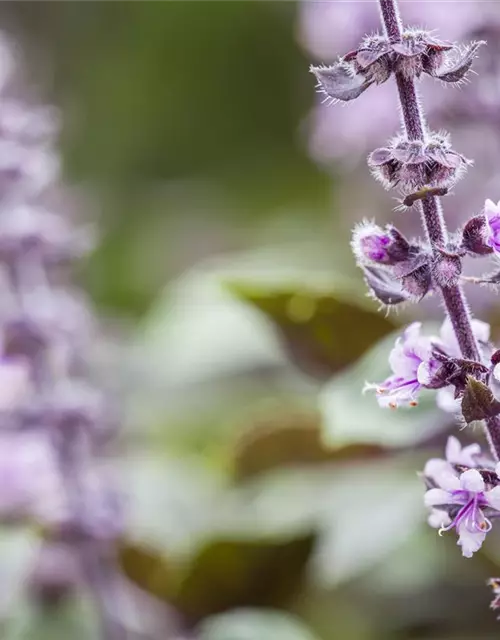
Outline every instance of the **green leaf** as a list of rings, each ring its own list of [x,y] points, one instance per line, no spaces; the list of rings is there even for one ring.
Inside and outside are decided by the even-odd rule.
[[[376,312],[376,308],[359,290],[359,283],[333,274],[318,274],[296,273],[289,278],[283,277],[278,279],[249,277],[243,279],[238,277],[228,278],[226,285],[236,298],[246,301],[258,309],[273,322],[293,362],[308,374],[325,379],[343,367],[353,362],[378,340],[394,329],[394,321]]]
[[[303,583],[307,564],[313,549],[315,538],[314,534],[308,534],[287,540],[279,539],[219,539],[205,545],[194,558],[182,583],[174,602],[179,609],[191,618],[198,619],[239,606],[285,606]]]
[[[202,623],[198,630],[200,640],[316,640],[316,638],[300,620],[286,613],[277,611],[246,608],[211,617]]]
[[[467,376],[467,382],[461,404],[462,414],[467,424],[477,421],[484,420],[495,416],[500,413],[500,403],[494,396],[490,388],[482,382],[476,379],[472,376]]]
[[[365,382],[379,382],[385,379],[389,373],[388,356],[399,333],[383,339],[352,367],[336,377],[324,387],[320,395],[319,406],[323,417],[324,431],[324,439],[327,445],[337,447],[355,443],[372,444],[388,447],[401,447],[414,444],[438,432],[450,423],[450,416],[438,409],[435,403],[435,391],[422,391],[419,406],[394,410],[379,408],[374,392],[362,393]],[[432,327],[424,328],[425,333],[432,334]]]
[[[326,447],[322,439],[321,417],[318,413],[284,408],[261,415],[243,430],[237,439],[232,461],[234,477],[240,481],[271,470],[277,467],[304,465],[316,465],[331,462],[350,462],[362,459],[370,459],[383,454],[384,450],[376,445],[354,444],[333,448]]]
[[[173,596],[176,577],[176,567],[172,566],[164,554],[150,548],[132,543],[123,543],[118,550],[118,561],[121,569],[126,577],[147,593],[165,602],[169,602]]]
[[[319,583],[330,586],[339,584],[363,573],[375,565],[385,560],[412,536],[416,528],[425,521],[425,510],[423,504],[424,489],[416,474],[420,464],[418,460],[409,459],[407,466],[401,458],[397,460],[386,460],[383,465],[375,463],[352,466],[333,476],[322,497],[321,525],[323,534],[320,540],[312,568]]]

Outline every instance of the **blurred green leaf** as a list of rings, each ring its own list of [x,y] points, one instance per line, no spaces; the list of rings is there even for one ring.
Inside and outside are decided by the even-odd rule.
[[[399,459],[385,461],[383,465],[375,463],[350,466],[334,475],[322,496],[321,524],[323,534],[314,560],[313,569],[319,582],[324,585],[339,584],[365,572],[382,561],[390,562],[389,556],[412,536],[417,526],[425,521],[425,510],[423,504],[424,489],[416,473],[420,463],[415,459]]]
[[[346,371],[332,379],[322,390],[319,403],[324,425],[324,439],[327,445],[337,447],[355,443],[374,444],[386,447],[404,447],[423,440],[438,432],[451,423],[452,417],[437,408],[435,401],[435,391],[422,391],[418,407],[393,410],[379,408],[374,392],[362,393],[365,382],[382,382],[389,374],[388,356],[398,334],[394,334],[382,340],[376,345],[362,358]],[[432,327],[425,327],[424,332],[432,334]]]
[[[165,556],[152,549],[132,543],[123,543],[118,549],[118,561],[124,575],[136,585],[147,593],[165,602],[169,602],[174,594],[176,576],[175,567],[171,566]]]
[[[123,462],[123,479],[128,492],[129,508],[128,521],[129,525],[128,538],[130,542],[145,544],[147,548],[157,549],[168,556],[189,557],[213,527],[213,507],[220,499],[224,479],[221,473],[202,465],[199,458],[178,459],[172,456],[163,456],[144,453],[129,458]]]
[[[285,606],[301,586],[304,580],[306,567],[314,546],[315,536],[310,533],[301,537],[287,540],[277,539],[223,539],[210,542],[202,548],[194,558],[188,570],[175,600],[177,607],[192,619],[198,619],[239,606]]]
[[[362,295],[358,295],[359,284],[333,275],[323,277],[316,282],[305,274],[303,278],[296,277],[290,281],[283,280],[272,283],[268,280],[228,278],[225,285],[236,297],[253,305],[273,321],[293,362],[310,375],[326,379],[343,367],[353,362],[382,337],[394,329],[393,320],[377,313],[373,304]]]
[[[321,417],[318,413],[283,408],[259,416],[241,433],[236,442],[232,461],[235,479],[244,480],[278,467],[307,464],[311,465],[330,462],[349,462],[370,459],[384,454],[384,450],[377,445],[363,444],[354,444],[332,448],[326,447],[322,437]]]
[[[286,613],[270,610],[249,609],[239,609],[232,612],[211,617],[202,623],[198,629],[200,640],[315,640],[315,637],[300,620]]]

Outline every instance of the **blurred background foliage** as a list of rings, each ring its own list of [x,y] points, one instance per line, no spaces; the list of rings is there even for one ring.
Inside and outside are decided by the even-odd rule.
[[[374,399],[359,394],[364,381],[384,378],[387,353],[405,316],[377,316],[375,303],[367,299],[349,251],[349,229],[361,213],[351,215],[338,195],[339,179],[323,172],[308,157],[303,129],[315,96],[307,58],[296,41],[297,5],[292,2],[177,2],[157,3],[5,2],[0,5],[1,24],[19,40],[31,83],[63,112],[62,146],[65,176],[98,221],[102,241],[81,276],[105,321],[109,342],[95,347],[102,380],[120,396],[126,424],[121,467],[130,505],[129,532],[119,552],[126,577],[172,610],[172,637],[206,640],[375,640],[436,639],[477,640],[499,636],[484,582],[500,563],[499,542],[492,539],[476,560],[462,560],[451,535],[442,539],[426,527],[421,487],[415,472],[432,453],[436,455],[453,425],[425,401],[416,411],[396,414],[378,411]],[[7,637],[96,638],[86,602],[65,602],[42,612],[21,604],[13,608]],[[351,188],[363,190],[364,170]]]

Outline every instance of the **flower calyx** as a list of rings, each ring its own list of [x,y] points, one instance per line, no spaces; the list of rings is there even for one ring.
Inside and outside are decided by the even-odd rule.
[[[452,43],[439,40],[430,31],[414,28],[406,28],[398,41],[392,41],[383,35],[377,34],[366,36],[357,49],[350,52],[331,65],[310,66],[310,71],[316,76],[319,92],[324,94],[330,102],[354,100],[373,84],[381,84],[388,80],[392,73],[399,73],[408,78],[419,78],[423,72],[446,83],[459,83],[464,80],[483,41],[473,42],[462,48]]]
[[[448,135],[444,133],[431,133],[426,141],[416,140],[410,140],[403,135],[397,136],[390,141],[388,146],[376,149],[368,157],[368,164],[375,178],[382,183],[386,189],[397,187],[405,194],[411,194],[428,188],[448,188],[457,182],[472,163],[462,155],[452,149]]]

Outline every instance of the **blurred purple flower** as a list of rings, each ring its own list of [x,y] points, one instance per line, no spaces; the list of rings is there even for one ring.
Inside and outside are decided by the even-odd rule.
[[[49,438],[43,433],[9,433],[0,434],[0,519],[4,522],[23,519],[35,519],[48,523],[59,517],[64,504],[62,487],[56,458]]]
[[[56,111],[13,99],[7,86],[2,84],[2,43],[0,39],[0,403],[0,521],[40,522],[53,547],[44,547],[39,564],[34,570],[33,581],[56,591],[69,580],[73,582],[72,565],[76,562],[83,578],[100,601],[117,572],[112,560],[112,547],[124,529],[124,507],[116,476],[104,463],[103,443],[110,445],[116,423],[110,418],[107,400],[89,381],[86,359],[93,328],[92,314],[81,293],[70,288],[66,264],[81,256],[88,246],[88,235],[74,230],[71,223],[43,206],[42,200],[49,188],[54,188],[59,162],[53,143],[59,125]],[[102,602],[100,608],[105,637],[120,637]],[[87,567],[89,557],[95,566]]]

